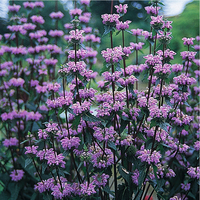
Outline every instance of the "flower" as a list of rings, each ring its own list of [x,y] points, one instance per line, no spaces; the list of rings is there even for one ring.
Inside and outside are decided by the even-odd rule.
[[[188,45],[193,45],[194,43],[192,42],[196,39],[194,38],[188,38],[185,37],[181,39],[185,42],[182,44],[186,45],[190,46]]]
[[[75,29],[77,30],[72,30],[68,33],[70,33],[69,40],[70,41],[74,43],[78,43],[82,40],[84,40],[84,38],[82,34],[85,32],[82,30]]]
[[[123,50],[121,46],[117,47],[115,47],[112,49],[113,48],[108,48],[105,50],[101,51],[102,56],[103,56],[107,63],[111,63],[120,62],[118,61],[122,60],[122,56],[126,54],[123,53]]]
[[[10,175],[12,181],[13,181],[17,182],[23,178],[24,172],[23,170],[13,170]]]
[[[21,7],[22,6],[14,4],[12,5],[8,5],[8,10],[11,12],[18,12]]]
[[[128,5],[126,4],[123,5],[121,4],[117,5],[115,5],[116,10],[117,8],[117,13],[122,14],[128,13],[127,12]]]
[[[142,35],[143,29],[138,29],[140,28],[136,29],[131,29],[131,31],[134,36],[138,36]]]
[[[146,6],[145,9],[147,13],[148,14],[153,15],[157,15],[159,10],[161,7],[156,6],[158,7],[148,6]]]
[[[119,21],[120,16],[117,14],[104,14],[102,15],[101,16],[102,20],[103,18],[103,24],[113,26],[115,26]]]
[[[42,16],[33,15],[32,17],[31,15],[31,19],[33,23],[34,23],[44,24],[45,21]]]
[[[60,11],[58,12],[54,12],[50,13],[50,15],[49,16],[53,19],[59,19],[63,18],[64,14]]]

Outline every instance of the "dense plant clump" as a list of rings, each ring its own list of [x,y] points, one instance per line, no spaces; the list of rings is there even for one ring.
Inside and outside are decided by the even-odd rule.
[[[65,16],[59,9],[55,0],[55,11],[49,14],[56,29],[47,32],[42,28],[45,21],[42,15],[43,2],[23,2],[25,13],[17,15],[22,6],[13,4],[9,5],[10,23],[7,27],[10,33],[1,36],[0,61],[0,83],[1,107],[0,111],[2,139],[0,154],[0,182],[3,199],[99,199],[103,200],[112,199],[118,200],[125,199],[163,199],[178,200],[197,199],[199,193],[198,189],[200,173],[198,152],[200,148],[199,135],[199,77],[200,73],[199,50],[200,37],[192,38],[182,38],[187,51],[181,52],[183,63],[170,64],[177,52],[170,50],[169,44],[172,37],[172,23],[159,14],[162,4],[158,1],[152,1],[150,6],[144,7],[150,19],[150,31],[139,29],[129,29],[130,20],[124,20],[124,16],[128,11],[128,4],[114,5],[111,0],[111,13],[101,15],[105,31],[102,37],[110,37],[110,43],[106,49],[100,52],[105,61],[100,74],[92,70],[97,61],[98,47],[101,40],[96,29],[89,26],[91,15],[89,7],[90,0],[74,1],[74,8],[68,11],[72,20],[64,25],[59,22]],[[115,35],[121,35],[121,46],[114,46]],[[132,34],[132,41],[126,41],[126,34]],[[96,83],[95,78],[101,75],[102,79]],[[145,82],[146,88],[142,90],[141,82]],[[126,64],[132,55],[131,65]],[[30,43],[29,47],[22,45],[26,42]],[[99,85],[96,89],[92,88],[95,84]]]

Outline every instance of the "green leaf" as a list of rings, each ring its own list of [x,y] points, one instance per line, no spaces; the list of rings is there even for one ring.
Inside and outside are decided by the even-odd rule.
[[[138,138],[144,141],[147,141],[147,138],[146,140],[141,132],[140,131],[137,135]]]
[[[121,176],[125,179],[128,184],[129,184],[131,179],[130,180],[131,177],[130,172],[128,172],[125,168],[120,165],[119,165],[118,169]]]
[[[80,124],[81,116],[82,115],[77,115],[79,116],[75,116],[75,118],[72,124],[72,128],[77,129],[79,124]]]
[[[20,190],[20,188],[18,184],[17,184],[13,187],[15,188],[12,188],[11,196],[10,200],[17,200],[18,199],[18,195]]]
[[[138,185],[140,189],[142,185],[142,184],[144,181],[145,176],[146,172],[146,164],[141,164],[139,168],[139,172]]]
[[[25,168],[30,164],[32,163],[32,159],[31,158],[27,158],[25,161]]]
[[[104,191],[109,194],[113,196],[114,196],[114,192],[109,189],[111,188],[107,185],[103,188],[103,192]]]
[[[54,114],[55,112],[55,110],[53,109],[48,112],[48,116],[50,116]]]
[[[171,127],[171,125],[170,124],[165,122],[161,122],[159,125],[161,129],[165,130],[167,133],[168,131],[167,127]]]
[[[67,78],[67,83],[71,83],[72,81],[75,77],[75,75],[71,73],[67,75],[66,80]]]
[[[47,162],[43,162],[42,165],[42,173],[43,175],[45,171],[48,165],[47,166]]]
[[[106,25],[104,25],[104,32],[102,36],[103,37],[108,34],[112,31],[115,31],[114,27]]]
[[[38,194],[37,193],[33,193],[33,195],[32,195],[30,200],[35,200],[36,199]]]
[[[114,150],[116,151],[117,149],[115,143],[111,141],[108,141],[108,147],[109,147]]]
[[[82,116],[82,119],[86,121],[94,122],[101,121],[100,119],[91,114],[92,113],[86,112],[88,113],[84,113]]]

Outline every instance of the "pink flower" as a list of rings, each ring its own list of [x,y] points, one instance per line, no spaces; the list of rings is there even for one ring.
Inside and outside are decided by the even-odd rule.
[[[23,4],[24,8],[33,9],[35,7],[35,3],[33,2],[24,2]]]
[[[120,16],[117,14],[103,14],[104,15],[101,15],[102,20],[103,18],[103,24],[115,26],[119,21]]]
[[[3,144],[5,147],[16,146],[18,145],[18,140],[15,136],[14,138],[6,139],[3,141]]]
[[[38,16],[34,15],[30,17],[32,18],[31,19],[33,23],[45,24],[44,23],[45,21],[42,16]]]
[[[90,0],[80,0],[80,3],[88,6],[90,4]]]
[[[126,4],[123,5],[121,4],[117,5],[115,5],[116,10],[117,8],[117,13],[122,14],[120,13],[124,14],[128,12],[127,11],[128,5]]]
[[[50,30],[49,33],[50,36],[53,37],[60,37],[64,35],[64,32],[61,30]]]
[[[18,12],[21,7],[20,5],[12,4],[14,5],[9,5],[8,8],[10,12]]]
[[[54,12],[50,13],[50,15],[49,16],[53,19],[59,19],[63,18],[64,14],[60,11],[58,12]]]
[[[77,15],[77,16],[81,15],[82,11],[81,9],[75,8],[76,9],[71,9],[69,12],[72,17]]]
[[[24,172],[23,170],[13,170],[10,175],[12,181],[13,181],[17,182],[23,178]]]
[[[69,40],[70,41],[74,43],[78,43],[85,38],[83,36],[82,34],[85,32],[82,30],[75,29],[77,30],[72,30],[68,33],[70,33]]]
[[[131,29],[131,31],[133,35],[138,36],[142,35],[143,29],[138,29],[140,28],[136,29]]]
[[[129,24],[132,22],[129,20],[128,20],[124,22],[119,21],[116,25],[116,29],[119,30],[124,30],[129,28]]]
[[[194,38],[188,38],[185,37],[181,39],[185,42],[182,44],[186,45],[190,46],[188,45],[193,45],[194,43],[192,42],[196,39]]]

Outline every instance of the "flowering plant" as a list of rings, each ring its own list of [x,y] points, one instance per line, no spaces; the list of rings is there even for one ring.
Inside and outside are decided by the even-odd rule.
[[[101,40],[96,33],[92,34],[93,29],[87,25],[91,16],[88,8],[90,1],[83,0],[74,4],[74,9],[70,10],[71,23],[65,24],[66,31],[64,37],[68,45],[66,52],[66,62],[62,64],[58,70],[58,83],[55,83],[57,58],[62,51],[57,45],[58,40],[65,33],[56,27],[47,34],[54,38],[55,44],[43,44],[47,33],[39,30],[30,35],[31,41],[36,40],[44,45],[34,46],[27,49],[33,56],[27,60],[31,67],[38,70],[36,78],[32,77],[28,86],[34,88],[34,92],[39,94],[35,100],[38,105],[33,111],[28,111],[26,102],[32,102],[25,96],[20,102],[19,90],[28,95],[26,81],[21,78],[18,65],[14,69],[14,77],[5,82],[1,89],[8,94],[1,102],[10,108],[10,112],[6,112],[6,107],[1,115],[7,134],[2,143],[9,156],[5,163],[0,162],[2,167],[1,175],[6,172],[12,178],[7,182],[2,178],[1,182],[5,186],[8,182],[8,190],[14,187],[20,199],[22,186],[31,188],[31,199],[116,199],[151,199],[156,197],[160,199],[196,199],[198,195],[198,188],[200,173],[198,151],[200,150],[198,116],[199,109],[198,105],[199,89],[197,82],[200,72],[196,69],[200,64],[194,60],[198,53],[191,50],[195,41],[194,38],[182,38],[188,50],[181,53],[183,64],[170,64],[176,53],[168,48],[171,38],[171,23],[158,14],[161,5],[160,1],[153,1],[151,6],[145,8],[151,20],[150,24],[151,32],[140,29],[133,29],[129,31],[130,20],[124,22],[123,17],[128,11],[127,4],[115,6],[117,14],[102,14],[103,23],[105,27],[104,37],[110,36],[110,47],[100,52],[105,60],[101,73],[104,79],[98,82],[99,91],[95,90],[92,85],[98,73],[92,70],[92,66],[96,63],[97,45]],[[9,52],[15,55],[23,56],[27,50],[18,46],[14,48],[3,47],[2,53]],[[117,29],[122,38],[122,45],[114,48],[114,32]],[[43,18],[33,14],[30,18],[37,27],[44,23]],[[144,62],[139,61],[140,51],[145,43],[149,49],[149,54],[143,56]],[[49,15],[54,20],[59,20],[64,15],[56,10]],[[145,77],[149,80],[146,90],[141,90],[139,84]],[[131,34],[132,39],[129,46],[125,46],[125,34]],[[9,26],[9,29],[15,31],[15,38],[24,33],[20,28],[13,29]],[[11,69],[12,65],[6,63],[6,67],[2,67],[4,62],[1,66],[1,73],[7,74],[6,68]],[[32,9],[38,4],[26,2],[25,7]],[[132,64],[127,66],[127,60],[131,58],[130,55],[134,55],[135,59]],[[16,13],[20,8],[14,4],[9,11]],[[12,87],[16,87],[16,101],[13,97]],[[48,76],[50,82],[44,82],[44,75]],[[12,195],[4,189],[4,195]],[[25,183],[25,178],[29,178],[31,182]],[[47,112],[38,112],[40,107]],[[41,126],[33,125],[38,120]],[[33,72],[26,75],[33,76]],[[31,25],[30,31],[35,28]],[[22,129],[24,136],[20,135]],[[26,121],[31,121],[30,126]],[[195,39],[199,42],[199,36]]]

